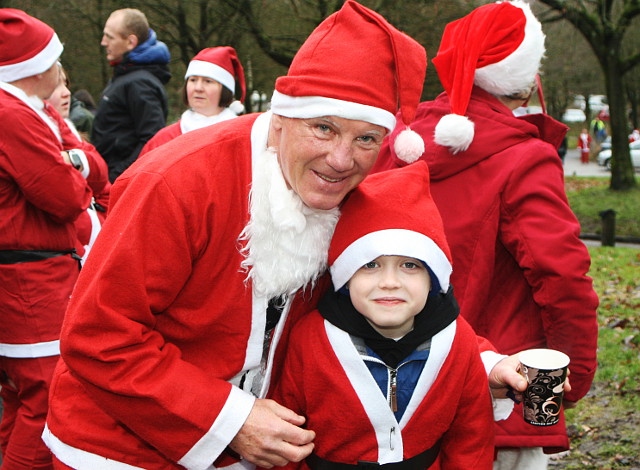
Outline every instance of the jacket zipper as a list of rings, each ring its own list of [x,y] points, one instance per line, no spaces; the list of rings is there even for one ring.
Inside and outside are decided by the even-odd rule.
[[[391,409],[394,413],[398,411],[397,400],[397,369],[390,369],[390,376],[389,381],[390,389],[389,398],[389,402]]]

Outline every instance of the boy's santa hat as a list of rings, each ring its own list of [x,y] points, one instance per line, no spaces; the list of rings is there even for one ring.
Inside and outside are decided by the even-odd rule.
[[[53,66],[62,54],[63,46],[55,32],[50,26],[20,10],[9,8],[0,8],[0,82],[12,82],[45,72]]]
[[[235,94],[237,81],[240,88],[240,94],[239,101],[244,102],[246,90],[244,71],[241,63],[237,56],[235,49],[229,46],[220,46],[203,49],[191,60],[185,74],[185,80],[191,76],[200,76],[216,80]]]
[[[330,245],[328,257],[333,284],[336,291],[343,287],[358,269],[382,255],[406,256],[421,260],[435,277],[442,293],[447,292],[452,268],[451,257],[440,214],[430,194],[428,165],[421,160],[411,165],[370,175],[352,192],[341,208],[341,214]]]
[[[314,30],[295,56],[286,76],[277,79],[270,109],[276,114],[292,118],[309,118],[327,116],[335,116],[372,123],[393,130],[396,123],[395,115],[400,108],[406,128],[396,141],[396,153],[407,162],[415,161],[424,151],[424,143],[420,136],[408,128],[415,115],[420,99],[426,72],[426,51],[419,43],[390,25],[382,16],[352,0],[347,0],[341,9],[327,18]]]
[[[506,1],[484,5],[475,9],[468,15],[447,25],[437,55],[432,61],[450,101],[451,113],[440,120],[435,129],[435,143],[450,147],[453,153],[466,150],[474,139],[474,124],[465,116],[474,84],[496,96],[507,96],[529,92],[534,84],[545,49],[544,42],[545,38],[540,23],[533,14],[528,4],[522,1]]]

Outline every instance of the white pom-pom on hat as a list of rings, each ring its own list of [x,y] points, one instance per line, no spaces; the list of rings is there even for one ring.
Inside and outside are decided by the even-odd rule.
[[[452,153],[464,151],[470,146],[474,135],[474,125],[466,116],[474,84],[497,96],[506,96],[528,90],[534,81],[544,52],[544,36],[539,22],[532,13],[527,3],[522,1],[499,1],[478,7],[466,16],[448,24],[445,28],[437,55],[432,61],[450,101],[450,114],[443,117],[435,129],[435,143],[451,148]]]
[[[407,163],[412,163],[418,160],[425,150],[425,143],[421,136],[408,127],[399,133],[394,142],[394,150],[398,158]]]
[[[454,154],[467,150],[474,138],[474,123],[465,116],[454,114],[449,114],[442,117],[435,128],[434,137],[434,141],[439,145],[449,147]]]

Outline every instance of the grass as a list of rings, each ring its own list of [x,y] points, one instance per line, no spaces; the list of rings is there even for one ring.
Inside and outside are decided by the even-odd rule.
[[[565,177],[565,184],[570,205],[580,222],[584,234],[602,234],[602,220],[599,212],[612,209],[616,212],[615,225],[616,236],[640,239],[640,188],[627,191],[610,191],[609,186],[609,179],[598,177]]]
[[[553,457],[550,467],[574,470],[640,469],[640,349],[640,249],[631,247],[612,247],[590,246],[589,250],[592,260],[590,273],[600,300],[598,311],[599,336],[598,345],[598,367],[592,388],[585,398],[580,401],[577,407],[566,412],[568,430],[571,441],[571,451]],[[583,233],[600,234],[602,222],[599,213],[610,208],[616,211],[616,236],[640,240],[640,189],[622,192],[610,191],[608,178],[565,177],[566,189],[571,207],[581,223]]]
[[[567,410],[567,421],[572,451],[552,461],[555,467],[566,469],[596,470],[625,468],[634,469],[640,468],[640,393],[640,275],[640,249],[619,247],[589,247],[592,263],[590,274],[594,281],[594,287],[600,298],[600,306],[598,310],[599,334],[598,359],[598,370],[591,390],[575,409]]]

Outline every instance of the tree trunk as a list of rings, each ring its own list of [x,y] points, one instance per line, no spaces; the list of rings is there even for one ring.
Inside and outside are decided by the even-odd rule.
[[[612,163],[610,189],[615,190],[626,190],[636,187],[635,176],[630,154],[627,129],[628,125],[623,80],[620,65],[619,52],[613,47],[609,47],[609,54],[605,59],[606,63],[602,65],[605,72],[605,82],[609,104],[610,121],[612,148]]]

